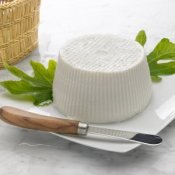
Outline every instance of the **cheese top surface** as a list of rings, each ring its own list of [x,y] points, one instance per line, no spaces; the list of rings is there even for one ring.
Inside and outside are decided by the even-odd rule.
[[[134,41],[129,41],[125,39],[120,38],[114,35],[88,35],[90,36],[86,36],[80,37],[71,41],[64,46],[60,51],[60,57],[73,68],[79,69],[87,71],[102,72],[115,72],[127,70],[136,65],[143,59],[144,52],[142,47],[137,43]]]

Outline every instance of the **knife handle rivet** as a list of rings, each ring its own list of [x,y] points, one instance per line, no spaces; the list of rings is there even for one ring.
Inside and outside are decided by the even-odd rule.
[[[88,124],[80,122],[78,124],[77,134],[82,135],[86,135],[87,133],[88,128]]]

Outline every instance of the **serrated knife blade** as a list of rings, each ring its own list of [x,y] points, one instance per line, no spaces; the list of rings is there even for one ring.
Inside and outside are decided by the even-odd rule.
[[[135,142],[142,144],[151,145],[157,145],[161,143],[162,142],[162,138],[160,136],[149,134],[135,132],[119,130],[104,128],[91,126],[86,124],[87,123],[79,123],[79,128],[80,128],[78,132],[80,133],[78,134],[86,135],[91,134],[100,135],[108,137],[114,137],[130,141]]]

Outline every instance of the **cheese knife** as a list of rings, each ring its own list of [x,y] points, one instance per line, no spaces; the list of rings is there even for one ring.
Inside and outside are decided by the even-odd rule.
[[[63,134],[70,134],[86,136],[90,134],[100,135],[108,137],[114,137],[126,140],[133,142],[136,142],[141,144],[152,145],[152,146],[160,144],[162,141],[161,137],[154,135],[142,133],[128,131],[120,130],[109,129],[100,127],[95,127],[85,123],[74,120],[58,118],[54,117],[46,116],[26,111],[16,108],[9,106],[4,106],[0,108],[0,119],[7,123],[11,124],[12,125],[24,128],[51,132]]]

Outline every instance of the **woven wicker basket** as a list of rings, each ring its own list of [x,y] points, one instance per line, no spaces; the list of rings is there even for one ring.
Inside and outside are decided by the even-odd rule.
[[[14,64],[20,61],[21,60],[37,47],[38,41],[38,30],[39,16],[39,12],[40,0],[0,0],[0,68],[3,68],[3,63],[6,62],[10,64]]]

